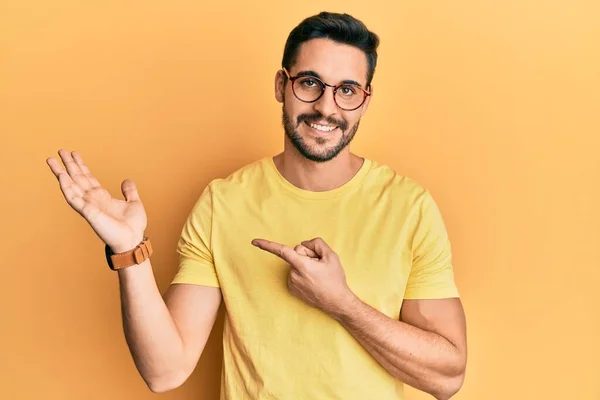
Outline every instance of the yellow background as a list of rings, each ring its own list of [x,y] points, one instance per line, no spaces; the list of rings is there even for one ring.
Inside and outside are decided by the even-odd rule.
[[[148,232],[156,249],[153,264],[159,287],[164,291],[177,268],[174,248],[184,219],[206,183],[260,157],[280,152],[283,141],[279,104],[274,100],[273,81],[287,35],[300,20],[323,9],[356,15],[381,36],[380,59],[374,82],[375,95],[351,148],[359,154],[386,163],[430,188],[441,208],[453,243],[456,276],[468,317],[469,358],[467,378],[457,400],[551,399],[600,400],[600,210],[600,164],[600,4],[597,0],[547,1],[404,1],[204,2],[39,1],[5,0],[0,3],[0,40],[1,226],[2,268],[0,298],[0,397],[6,399],[153,399],[135,369],[122,335],[117,278],[105,265],[102,244],[90,228],[66,203],[44,160],[62,147],[79,150],[100,181],[117,197],[121,180],[135,179],[149,216]],[[185,386],[160,397],[166,399],[218,399],[222,314],[197,369]],[[407,399],[431,398],[410,389]]]

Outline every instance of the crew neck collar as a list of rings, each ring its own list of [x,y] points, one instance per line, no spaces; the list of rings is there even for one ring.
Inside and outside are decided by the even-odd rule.
[[[290,183],[279,171],[274,161],[273,157],[266,157],[263,161],[266,165],[266,169],[269,175],[283,187],[288,192],[296,196],[308,199],[326,199],[339,196],[352,190],[362,181],[370,169],[373,161],[363,157],[363,163],[355,175],[348,181],[337,188],[325,191],[313,191],[302,189]]]

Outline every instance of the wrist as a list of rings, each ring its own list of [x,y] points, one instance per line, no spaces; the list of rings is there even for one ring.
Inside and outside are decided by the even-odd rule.
[[[152,271],[150,267],[151,266],[149,258],[141,263],[125,268],[118,269],[116,272],[120,279],[137,279],[141,277],[146,275],[148,270]]]
[[[328,314],[336,320],[340,322],[345,319],[351,316],[353,312],[356,308],[357,302],[361,302],[357,297],[348,287],[347,290],[342,293],[329,311]]]
[[[144,239],[144,235],[141,235],[137,241],[120,243],[113,246],[109,246],[113,253],[117,254],[122,253],[124,253],[132,250],[136,248]]]
[[[153,253],[153,249],[149,238],[144,236],[140,241],[140,242],[134,245],[127,245],[119,244],[112,247],[105,244],[105,255],[109,268],[113,270],[119,270],[137,265],[141,265],[147,261]]]

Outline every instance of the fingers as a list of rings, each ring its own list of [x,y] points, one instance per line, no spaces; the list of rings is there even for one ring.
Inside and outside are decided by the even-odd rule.
[[[54,158],[51,157],[46,160],[46,162],[57,179],[58,179],[60,174],[63,173],[68,175],[66,171],[60,163]]]
[[[59,181],[62,192],[68,204],[74,209],[81,214],[83,210],[85,203],[82,196],[83,194],[80,188],[75,184],[74,184],[70,177],[66,172],[61,172],[58,176]]]
[[[295,251],[299,254],[312,258],[319,258],[318,254],[316,253],[312,250],[300,244],[294,247],[294,251]]]
[[[75,182],[85,191],[92,187],[92,184],[87,177],[82,171],[79,165],[75,161],[71,152],[70,152],[61,148],[58,152],[65,166],[67,172],[70,176],[73,181]]]
[[[80,154],[75,151],[71,153],[61,148],[58,152],[65,167],[56,159],[50,156],[46,161],[54,175],[58,179],[61,190],[68,204],[74,209],[82,215],[96,211],[93,205],[85,201],[84,196],[87,190],[91,188],[100,187],[99,183],[92,177],[88,169],[85,165]]]
[[[293,266],[298,265],[299,262],[301,262],[301,256],[295,251],[289,247],[278,243],[262,239],[254,239],[252,242],[253,245],[261,249],[271,253],[281,258]]]
[[[100,187],[100,185],[98,181],[91,173],[89,169],[84,162],[79,152],[73,151],[72,154],[73,159],[78,167],[82,173],[89,181],[90,185],[92,188],[96,188]]]
[[[327,244],[322,238],[317,237],[311,240],[301,242],[302,245],[307,248],[316,253],[319,258],[329,258],[335,255],[335,252]]]
[[[83,192],[79,186],[75,183],[73,181],[70,176],[62,165],[59,161],[53,158],[48,158],[46,161],[50,168],[53,173],[58,180],[62,191],[69,204],[75,202],[75,197],[81,198]]]
[[[125,198],[128,202],[133,201],[140,201],[139,192],[138,194],[137,188],[135,184],[132,180],[126,179],[128,180],[123,181],[121,185],[121,189],[123,194]]]
[[[64,149],[60,149],[58,152],[59,155],[64,164],[67,171],[72,178],[76,175],[81,175],[81,171],[79,167],[75,162],[72,156],[71,152],[68,151]]]

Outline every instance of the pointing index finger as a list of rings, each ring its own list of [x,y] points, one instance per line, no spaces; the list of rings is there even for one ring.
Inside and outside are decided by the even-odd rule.
[[[255,239],[251,241],[253,245],[261,249],[271,253],[281,258],[293,266],[296,266],[299,260],[300,255],[297,254],[294,250],[289,247],[279,243],[263,239]]]

